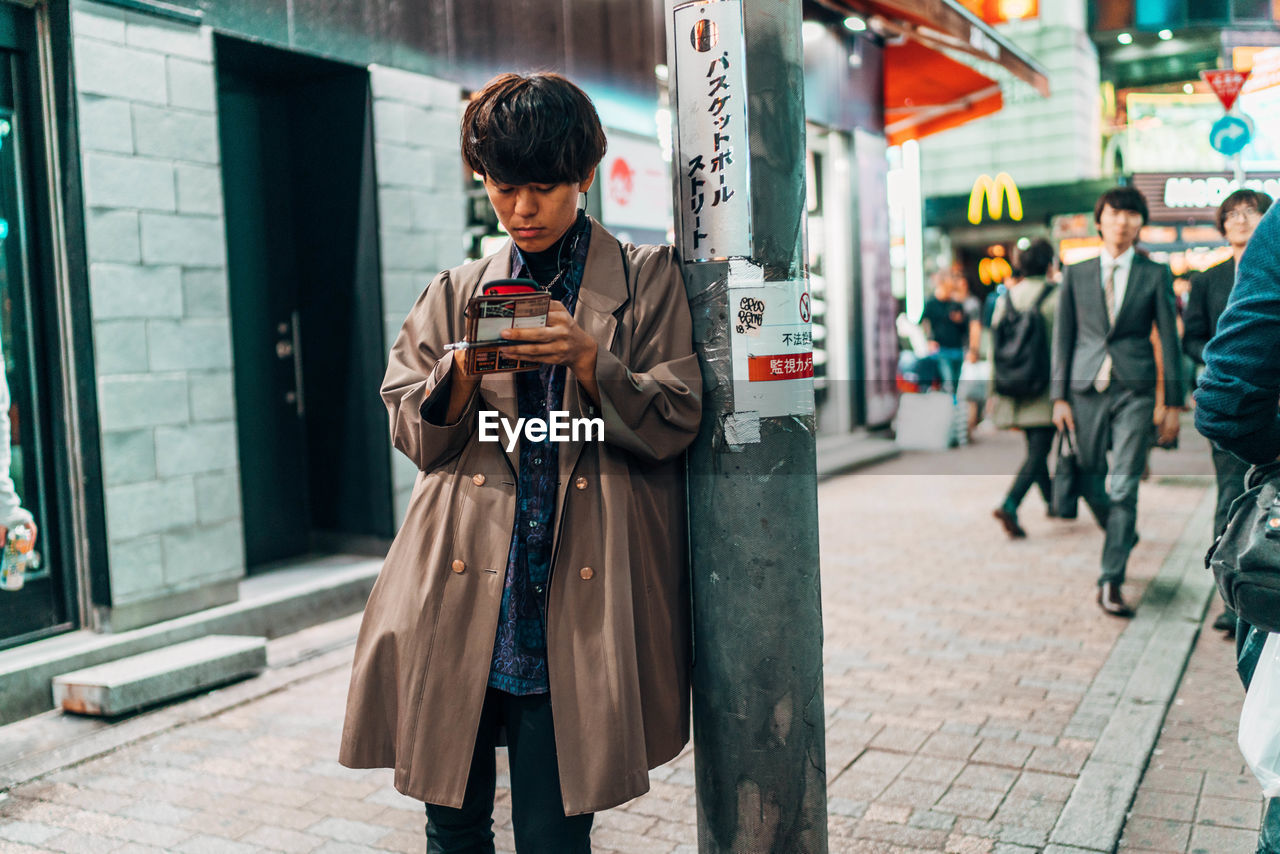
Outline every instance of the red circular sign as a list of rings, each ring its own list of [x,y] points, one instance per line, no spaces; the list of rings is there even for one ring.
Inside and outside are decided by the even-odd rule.
[[[809,293],[806,292],[801,295],[799,302],[799,308],[801,320],[807,323],[811,321],[811,302]]]

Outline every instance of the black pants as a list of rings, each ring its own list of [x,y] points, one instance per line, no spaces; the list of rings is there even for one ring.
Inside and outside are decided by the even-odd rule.
[[[463,803],[459,808],[426,804],[427,854],[495,854],[492,820],[496,782],[495,752],[501,726],[506,726],[511,783],[512,816],[517,854],[589,854],[593,814],[565,817],[563,807],[549,695],[517,696],[491,688],[487,689]]]
[[[1002,508],[1015,515],[1024,497],[1033,485],[1037,486],[1047,506],[1051,505],[1052,487],[1048,465],[1048,460],[1057,429],[1050,425],[1023,428],[1027,449],[1026,457],[1010,488]]]
[[[1216,475],[1217,493],[1214,522],[1214,537],[1218,536],[1225,530],[1232,502],[1245,492],[1244,479],[1250,466],[1232,454],[1213,446],[1212,457]]]

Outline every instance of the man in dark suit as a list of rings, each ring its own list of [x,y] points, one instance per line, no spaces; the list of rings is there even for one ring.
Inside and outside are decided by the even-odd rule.
[[[1082,475],[1082,496],[1105,533],[1096,603],[1108,614],[1125,618],[1134,614],[1121,595],[1129,553],[1138,539],[1135,530],[1138,488],[1151,442],[1157,372],[1151,338],[1153,323],[1158,330],[1163,354],[1166,414],[1159,428],[1161,440],[1170,441],[1177,435],[1183,392],[1171,272],[1134,251],[1138,236],[1149,215],[1144,197],[1132,187],[1116,187],[1103,194],[1095,205],[1095,220],[1104,245],[1100,257],[1070,266],[1064,271],[1055,326],[1050,390],[1055,426],[1074,433]]]
[[[1216,218],[1218,228],[1232,249],[1232,257],[1193,278],[1184,316],[1183,350],[1197,363],[1203,365],[1203,349],[1216,332],[1218,320],[1227,303],[1235,282],[1237,264],[1263,215],[1271,205],[1272,200],[1268,194],[1248,189],[1241,189],[1230,194],[1219,208]],[[1212,454],[1217,484],[1217,497],[1214,522],[1214,537],[1220,535],[1226,527],[1230,505],[1244,490],[1244,476],[1249,466],[1232,454],[1213,444]],[[1225,631],[1229,637],[1234,636],[1237,616],[1227,607],[1213,624],[1215,629]]]

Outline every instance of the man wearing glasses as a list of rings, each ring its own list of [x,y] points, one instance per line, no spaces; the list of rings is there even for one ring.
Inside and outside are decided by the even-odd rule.
[[[1237,265],[1260,220],[1273,201],[1267,194],[1249,189],[1240,189],[1229,195],[1220,206],[1216,216],[1217,227],[1226,239],[1232,251],[1231,257],[1193,278],[1185,311],[1183,349],[1197,364],[1204,365],[1203,350],[1216,331],[1219,320],[1235,282]],[[1244,478],[1249,466],[1232,454],[1213,445],[1212,452],[1217,484],[1217,498],[1214,522],[1214,537],[1220,535],[1225,528],[1231,503],[1244,491]],[[1228,608],[1212,624],[1229,637],[1235,636],[1236,615]]]

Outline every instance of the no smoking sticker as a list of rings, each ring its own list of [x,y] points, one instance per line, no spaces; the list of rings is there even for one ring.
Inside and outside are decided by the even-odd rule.
[[[811,325],[811,299],[805,280],[778,282],[755,281],[749,285],[730,285],[730,312],[734,385],[734,411],[764,417],[811,414],[813,410],[813,348]]]

